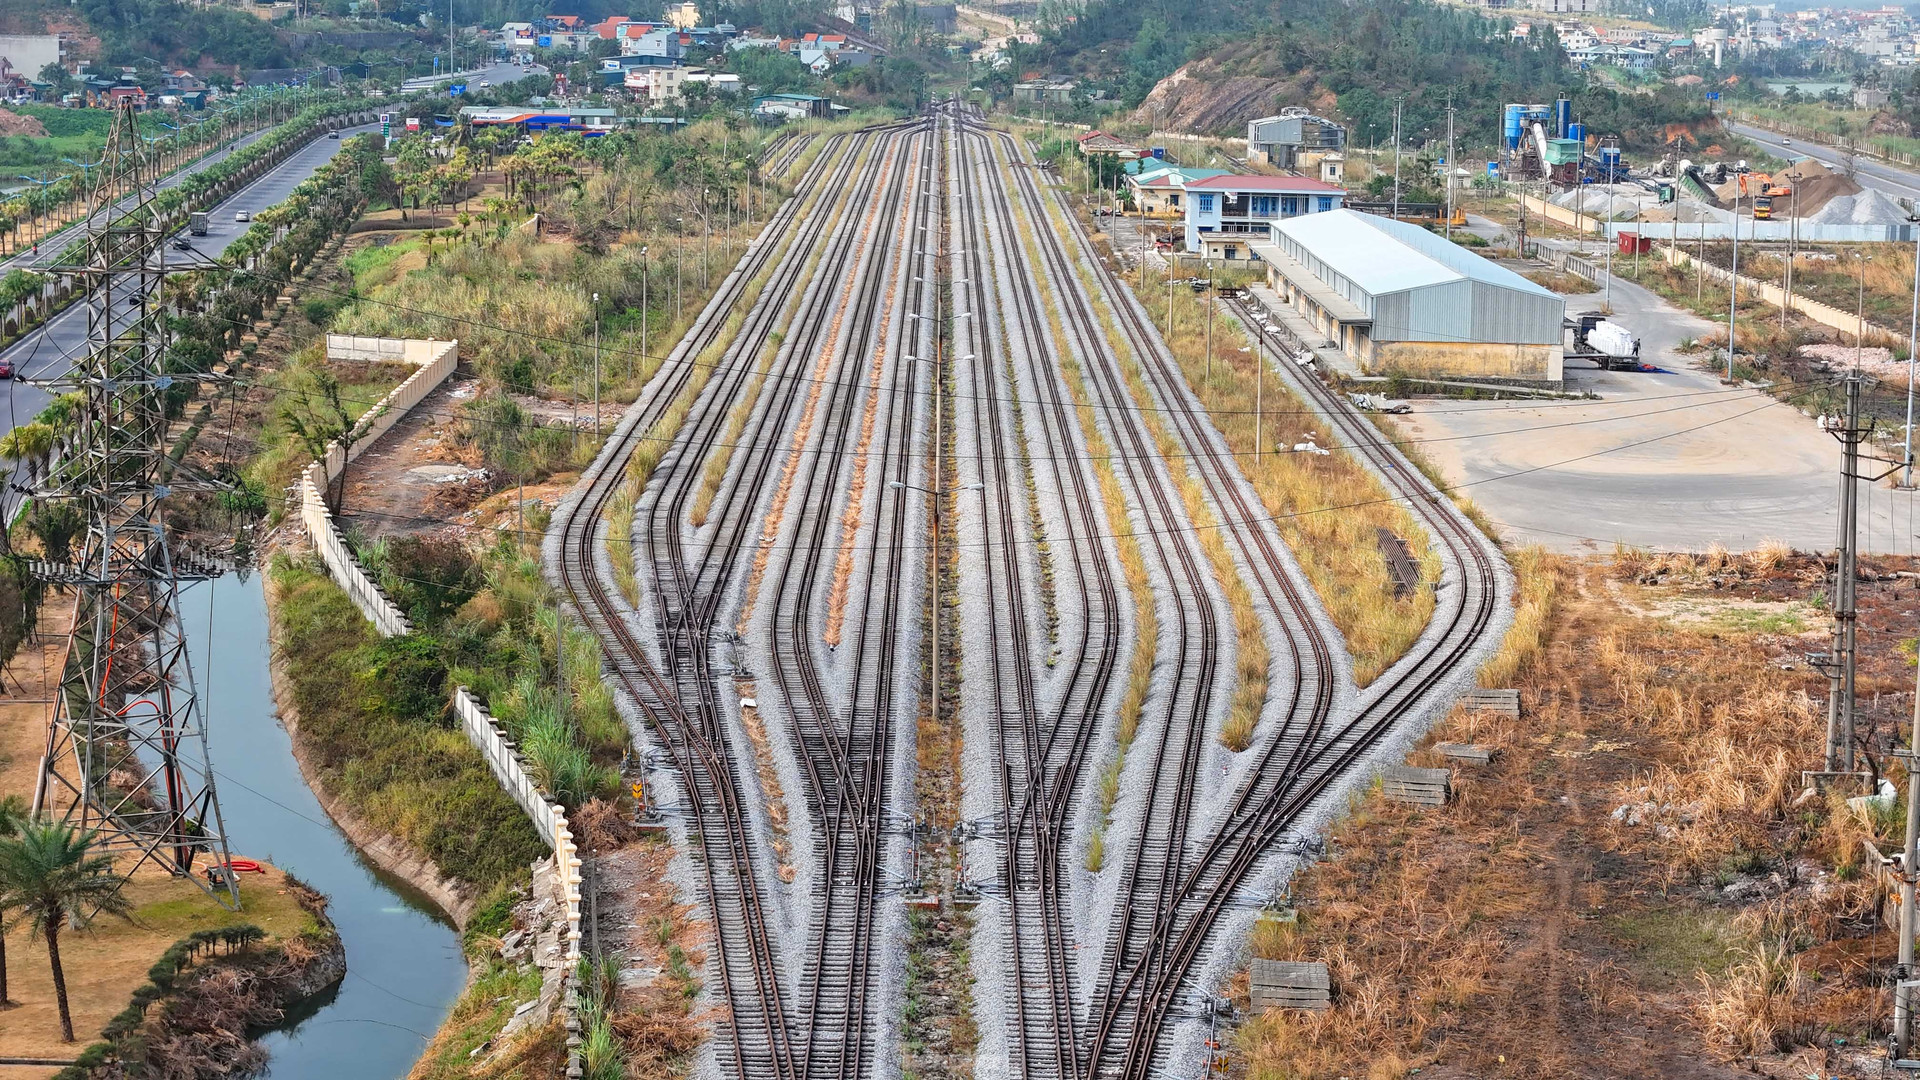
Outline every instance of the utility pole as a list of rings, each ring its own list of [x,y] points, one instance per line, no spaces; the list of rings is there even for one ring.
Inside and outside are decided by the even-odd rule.
[[[1400,221],[1400,99],[1394,102],[1394,221]]]
[[[1905,759],[1908,769],[1907,814],[1902,861],[1900,867],[1900,913],[1893,1030],[1894,1058],[1903,1059],[1910,1057],[1914,980],[1914,943],[1916,928],[1915,866],[1920,860],[1920,762],[1914,755],[1920,752],[1920,673],[1917,673],[1912,733]]]
[[[1732,218],[1732,267],[1729,283],[1729,339],[1727,349],[1726,379],[1729,383],[1733,380],[1734,366],[1738,278],[1738,249],[1739,199],[1736,193]]]
[[[1456,171],[1454,137],[1454,128],[1455,110],[1450,97],[1447,108],[1448,126],[1448,139],[1446,169],[1446,177],[1447,221],[1445,227],[1445,235],[1450,241],[1454,210],[1454,186]]]
[[[1828,430],[1844,446],[1840,493],[1840,520],[1833,585],[1831,591],[1834,622],[1832,652],[1823,662],[1829,678],[1828,733],[1824,768],[1828,773],[1854,771],[1854,661],[1856,610],[1857,529],[1860,446],[1871,436],[1871,426],[1862,428],[1859,414],[1860,396],[1868,379],[1856,371],[1843,378],[1846,396],[1846,414],[1843,427]]]
[[[1210,260],[1207,264],[1207,292],[1206,297],[1207,313],[1206,334],[1207,346],[1206,381],[1210,392],[1213,384],[1212,370],[1213,356],[1213,310],[1215,305],[1214,286],[1212,275],[1213,266]]]
[[[1913,489],[1913,444],[1916,362],[1916,346],[1920,346],[1920,229],[1916,229],[1915,266],[1912,317],[1910,328],[1909,359],[1909,373],[1903,446],[1903,467],[1902,488]],[[1920,221],[1920,218],[1910,218],[1910,221]]]
[[[642,312],[642,348],[641,353],[643,357],[650,358],[649,341],[649,329],[651,316],[649,296],[648,247],[643,245],[641,250],[643,285]],[[632,375],[632,365],[630,360],[630,380]]]
[[[596,291],[592,296],[594,316],[593,373],[594,411],[594,429],[597,437],[602,434],[601,424],[600,385],[601,358],[600,347],[600,312],[599,307],[600,295]]]

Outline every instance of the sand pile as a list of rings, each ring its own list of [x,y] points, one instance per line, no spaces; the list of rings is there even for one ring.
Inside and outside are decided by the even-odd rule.
[[[0,109],[0,136],[18,136],[45,137],[48,133],[41,121],[37,117],[23,116],[4,109]]]
[[[1908,224],[1907,211],[1896,201],[1877,189],[1868,189],[1852,195],[1842,195],[1832,198],[1816,213],[1802,216],[1811,224],[1822,225],[1894,226]]]

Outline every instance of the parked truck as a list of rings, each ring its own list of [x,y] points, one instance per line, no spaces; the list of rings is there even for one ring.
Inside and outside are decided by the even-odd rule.
[[[189,217],[189,231],[191,235],[198,236],[208,235],[208,225],[209,217],[206,211],[191,211]]]

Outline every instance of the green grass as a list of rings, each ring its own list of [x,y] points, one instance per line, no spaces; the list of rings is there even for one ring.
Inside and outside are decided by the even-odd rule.
[[[1631,949],[1630,965],[1647,985],[1662,989],[1695,985],[1699,973],[1722,975],[1737,958],[1745,942],[1722,914],[1676,907],[1614,916],[1605,921],[1606,928]]]
[[[517,1005],[538,996],[541,984],[540,970],[532,965],[512,966],[495,962],[476,975],[453,1009],[442,1028],[409,1075],[412,1080],[462,1080],[473,1075],[473,1051],[494,1037],[509,1019]]]
[[[391,279],[390,269],[403,255],[419,246],[421,241],[415,237],[389,244],[383,247],[367,246],[355,251],[343,260],[344,267],[353,277],[356,291],[364,291],[385,283]]]
[[[425,853],[446,876],[483,891],[519,873],[546,850],[521,809],[501,790],[478,751],[444,718],[438,695],[406,695],[395,691],[395,663],[379,661],[394,645],[382,642],[351,602],[324,574],[281,557],[270,570],[276,639],[282,649],[292,702],[298,714],[302,742],[321,774],[325,788],[357,813]]]

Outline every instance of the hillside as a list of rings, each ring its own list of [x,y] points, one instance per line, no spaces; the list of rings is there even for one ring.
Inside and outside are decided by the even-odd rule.
[[[1269,114],[1281,105],[1304,105],[1348,121],[1356,141],[1389,137],[1395,98],[1404,98],[1403,125],[1410,146],[1444,135],[1448,100],[1458,104],[1457,131],[1469,144],[1498,137],[1499,102],[1549,100],[1568,93],[1591,131],[1621,134],[1631,148],[1658,145],[1668,125],[1712,126],[1711,114],[1695,95],[1672,86],[1641,94],[1585,85],[1551,35],[1515,41],[1509,21],[1429,0],[1357,0],[1349,4],[1300,6],[1285,0],[1229,0],[1205,9],[1164,0],[1092,0],[1068,19],[1041,22],[1042,43],[1022,59],[1030,69],[1074,75],[1136,110],[1135,119],[1150,126],[1224,135],[1238,133],[1247,119]],[[1221,26],[1237,27],[1230,36],[1217,33]]]

